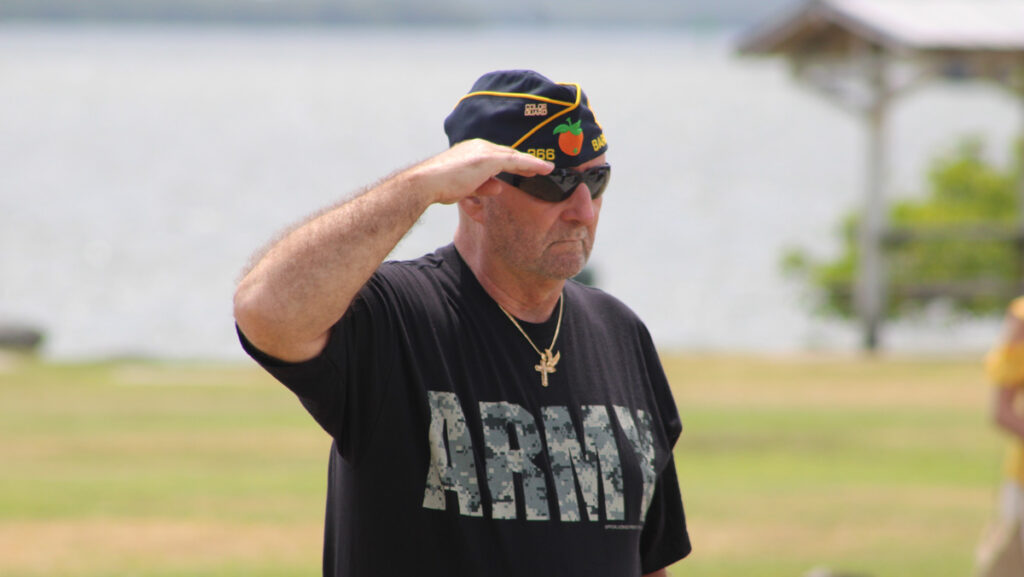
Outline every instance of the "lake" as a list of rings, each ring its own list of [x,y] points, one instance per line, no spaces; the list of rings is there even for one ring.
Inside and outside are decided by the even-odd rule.
[[[241,359],[230,315],[233,287],[251,255],[288,225],[392,172],[445,149],[442,120],[480,74],[500,68],[534,68],[559,81],[581,82],[609,138],[609,160],[615,167],[591,264],[598,284],[637,310],[662,348],[775,353],[854,350],[859,340],[857,327],[811,316],[803,289],[782,276],[778,262],[785,247],[802,246],[821,258],[838,253],[838,220],[862,201],[865,138],[858,120],[792,81],[783,62],[734,56],[734,33],[602,28],[526,29],[132,26],[47,26],[0,24],[0,322],[29,323],[47,331],[44,355],[58,360],[133,355],[173,359]],[[991,85],[945,84],[924,87],[898,105],[891,119],[891,198],[920,195],[929,163],[965,135],[984,135],[993,160],[1005,163],[1010,141],[1024,123],[1019,105]],[[888,327],[883,339],[890,350],[973,354],[987,347],[998,331],[996,321],[954,322],[938,311],[924,318]],[[432,207],[395,251],[396,259],[417,256],[449,241],[456,220],[453,207]]]

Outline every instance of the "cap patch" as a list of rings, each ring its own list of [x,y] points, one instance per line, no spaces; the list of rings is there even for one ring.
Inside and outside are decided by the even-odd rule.
[[[547,107],[547,103],[526,103],[525,105],[524,116],[530,117],[531,116],[547,116],[548,112]]]
[[[558,145],[562,152],[571,156],[577,156],[580,154],[583,142],[583,133],[581,127],[581,120],[577,120],[574,124],[570,118],[561,124],[555,127],[553,134],[558,136]]]

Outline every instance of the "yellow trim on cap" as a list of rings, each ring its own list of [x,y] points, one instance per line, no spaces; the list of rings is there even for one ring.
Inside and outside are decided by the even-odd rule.
[[[515,93],[491,91],[479,91],[469,93],[460,98],[456,106],[464,100],[470,97],[477,96],[489,96],[510,97],[527,99],[540,101],[567,106],[572,106],[571,102],[557,100],[541,96],[523,93]]]
[[[568,108],[551,116],[536,126],[509,147],[516,148],[540,129],[554,120],[578,108],[581,103],[582,97],[582,92],[578,83],[558,83],[563,86],[573,86],[576,90],[576,95],[575,102],[567,102],[530,94],[487,91],[481,91],[468,93],[459,100],[456,107],[464,100],[470,97],[477,96],[492,96],[527,99],[567,106]]]
[[[556,119],[578,108],[581,102],[581,98],[582,92],[579,84],[574,83],[570,84],[561,84],[565,86],[574,86],[576,89],[576,98],[574,103],[564,110],[558,113],[553,115],[543,122],[536,126],[517,141],[511,145],[512,148],[516,148],[541,128],[547,125]]]

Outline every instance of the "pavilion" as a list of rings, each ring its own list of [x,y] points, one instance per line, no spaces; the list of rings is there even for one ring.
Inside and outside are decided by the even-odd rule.
[[[772,55],[785,57],[795,78],[863,119],[868,135],[866,194],[859,240],[859,274],[854,291],[857,311],[863,326],[863,346],[870,351],[879,347],[880,327],[886,300],[882,245],[886,230],[886,120],[892,103],[912,90],[933,79],[984,80],[1003,86],[1019,100],[1024,114],[1024,0],[808,0],[746,32],[738,41],[741,55]],[[1017,241],[1024,239],[1024,176],[1020,181],[1021,211]]]

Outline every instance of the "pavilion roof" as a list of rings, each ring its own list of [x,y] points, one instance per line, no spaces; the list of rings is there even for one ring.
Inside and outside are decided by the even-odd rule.
[[[840,51],[849,46],[852,39],[895,53],[928,54],[994,54],[1024,58],[1024,0],[809,0],[749,31],[740,38],[739,47],[741,54],[766,54]]]

